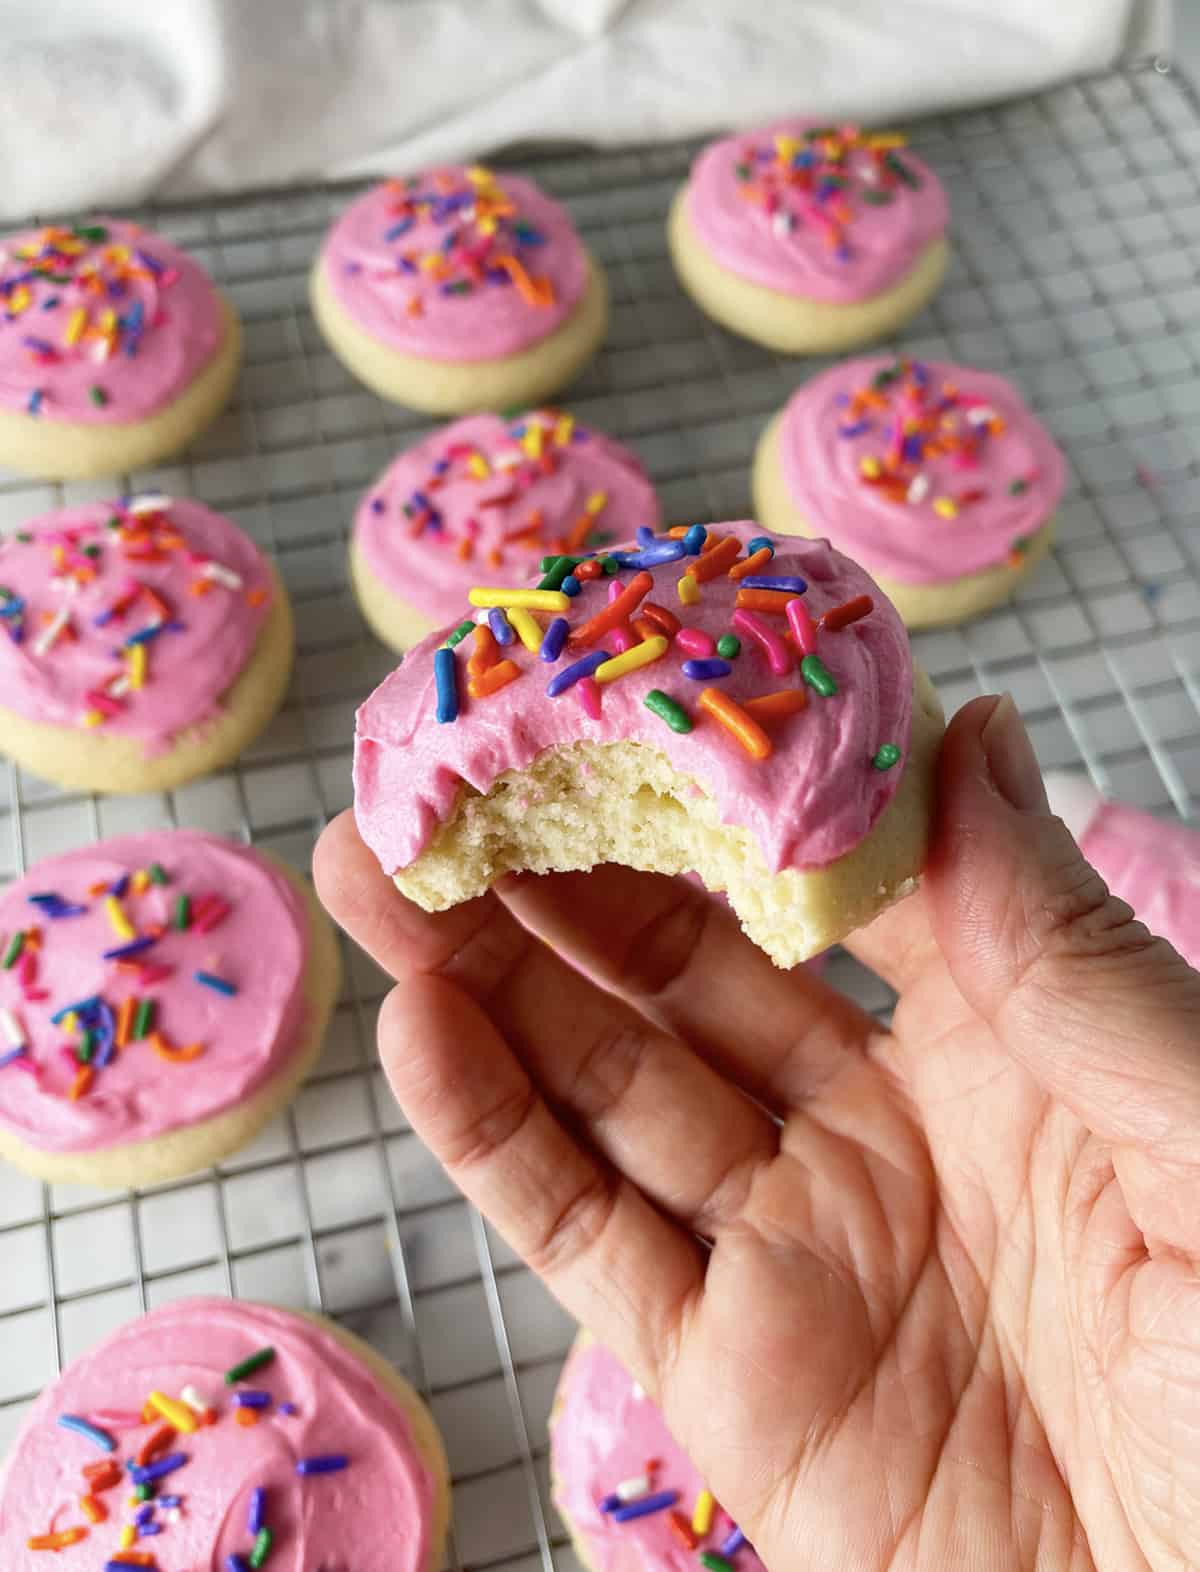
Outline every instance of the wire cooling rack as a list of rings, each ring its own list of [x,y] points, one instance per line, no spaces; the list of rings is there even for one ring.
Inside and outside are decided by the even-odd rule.
[[[1200,300],[1193,259],[1200,239],[1200,109],[1186,82],[1147,71],[1093,81],[1010,106],[923,123],[913,141],[946,182],[953,207],[954,258],[944,291],[898,340],[910,354],[976,363],[1013,376],[1068,450],[1072,468],[1057,548],[1012,605],[961,630],[919,635],[915,646],[950,709],[982,689],[1010,688],[1026,716],[1043,765],[1084,767],[1099,786],[1149,808],[1192,817],[1200,800]],[[446,1439],[456,1483],[450,1565],[567,1571],[572,1556],[548,1503],[546,1413],[573,1327],[450,1185],[396,1110],[373,1062],[373,1018],[387,981],[351,949],[346,990],[317,1073],[293,1105],[254,1145],[210,1175],[114,1199],[0,1172],[0,1449],[54,1370],[126,1319],[180,1295],[211,1291],[329,1311],[391,1356],[429,1398]],[[306,867],[321,824],[349,802],[353,709],[393,662],[366,632],[345,582],[346,529],[361,490],[399,447],[429,429],[424,418],[384,404],[352,383],[318,338],[306,304],[306,273],[325,225],[352,193],[325,189],[138,214],[195,253],[225,286],[245,319],[247,361],[232,409],[180,464],[131,477],[135,485],[197,496],[228,513],[275,554],[297,608],[299,657],[290,699],[275,724],[233,770],[159,798],[108,800],[63,794],[0,764],[0,877],[15,875],[36,858],[119,831],[177,823],[240,836]],[[631,443],[649,467],[671,521],[739,517],[749,512],[748,461],[761,426],[814,364],[781,359],[731,337],[704,319],[677,288],[665,253],[663,217],[694,149],[680,144],[646,151],[536,157],[531,172],[567,204],[613,284],[609,342],[569,400],[579,418]],[[36,486],[0,476],[0,530],[59,503],[127,486]],[[832,975],[873,1009],[888,1007],[883,987],[840,957]]]

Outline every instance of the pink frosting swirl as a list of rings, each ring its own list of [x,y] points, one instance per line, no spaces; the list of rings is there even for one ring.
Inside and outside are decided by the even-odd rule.
[[[1065,459],[1059,448],[1010,383],[997,375],[945,362],[918,362],[875,356],[840,362],[802,386],[788,402],[779,429],[779,455],[788,492],[809,524],[870,569],[907,583],[930,584],[956,579],[1007,562],[1052,515],[1065,487]]]
[[[673,1509],[690,1525],[697,1498],[706,1487],[704,1479],[673,1438],[659,1409],[644,1395],[613,1355],[598,1343],[576,1346],[567,1360],[558,1389],[558,1406],[551,1428],[551,1460],[556,1503],[584,1545],[588,1564],[600,1572],[695,1572],[701,1550],[719,1553],[735,1525],[719,1507],[714,1513],[712,1529],[690,1550],[670,1521]],[[679,1497],[675,1507],[620,1523],[600,1506],[623,1482],[645,1478],[648,1460],[659,1462],[650,1483],[654,1494],[673,1491]],[[763,1572],[762,1563],[749,1544],[728,1553],[738,1572]]]
[[[573,688],[551,698],[546,683],[597,646],[569,647],[556,662],[544,662],[516,641],[499,651],[521,674],[488,698],[467,697],[466,643],[456,653],[461,712],[454,724],[438,724],[434,658],[443,640],[434,635],[415,648],[358,711],[354,770],[356,815],[361,832],[389,874],[412,863],[454,811],[462,782],[485,794],[505,771],[525,768],[547,749],[582,741],[605,743],[634,740],[653,745],[711,792],[723,820],[751,831],[772,871],[825,865],[860,843],[894,795],[902,769],[872,767],[878,749],[891,743],[905,756],[910,736],[913,670],[906,634],[893,607],[861,569],[823,542],[765,536],[750,522],[713,526],[713,534],[771,542],[775,554],[762,573],[807,581],[803,601],[818,656],[835,681],[837,693],[825,698],[803,681],[781,607],[752,616],[777,639],[782,675],[772,671],[755,637],[746,632],[725,676],[689,677],[687,644],[698,642],[716,658],[715,641],[738,633],[738,597],[743,585],[722,571],[702,584],[699,604],[681,606],[676,584],[696,558],[687,556],[652,567],[648,600],[678,617],[685,629],[661,658],[602,686],[599,719],[590,717]],[[770,723],[771,754],[753,758],[717,721],[698,707],[699,694],[710,685],[737,703],[771,692],[800,688],[809,696],[805,709]],[[610,579],[589,579],[569,606],[574,631],[608,604]],[[687,709],[694,728],[682,735],[645,707],[646,694],[660,689]],[[837,632],[820,626],[822,615],[863,596],[873,598],[874,610]],[[616,577],[631,591],[642,565],[634,558]],[[598,646],[614,652],[619,633],[610,633]],[[678,544],[658,536],[652,551]]]
[[[835,303],[860,301],[884,292],[909,272],[925,249],[945,232],[949,212],[944,189],[926,164],[902,146],[903,138],[846,127],[815,127],[811,121],[796,119],[719,140],[704,149],[693,164],[687,194],[687,214],[697,237],[718,263],[751,282],[786,294]]]
[[[0,705],[35,721],[66,727],[93,727],[141,739],[149,751],[164,748],[177,733],[216,714],[218,702],[249,660],[273,593],[273,579],[263,554],[233,523],[195,501],[149,497],[80,504],[35,519],[16,534],[0,540]]]
[[[250,849],[197,831],[176,830],[117,838],[41,862],[0,896],[0,944],[7,964],[0,976],[0,1124],[33,1148],[59,1152],[100,1150],[147,1140],[216,1116],[239,1103],[285,1066],[302,1044],[306,1010],[302,979],[308,954],[308,919],[300,896],[285,875]],[[152,1000],[152,1017],[138,1036],[138,1003]],[[54,1017],[80,1001],[88,1003],[74,1024]],[[84,1031],[90,1032],[89,1076],[80,1077]],[[232,987],[232,993],[196,980],[197,970]],[[180,897],[188,901],[187,927],[178,927]],[[157,863],[168,882],[157,884],[148,873]],[[121,889],[114,908],[106,896]],[[126,956],[106,954],[133,945]]]
[[[511,174],[495,175],[479,167],[448,166],[405,180],[390,180],[370,189],[350,205],[329,231],[320,259],[326,278],[338,302],[364,331],[393,351],[434,360],[464,363],[514,354],[543,339],[563,323],[584,293],[588,277],[587,257],[567,212],[529,180]]]
[[[214,356],[226,333],[221,303],[211,280],[196,261],[161,237],[126,221],[101,218],[79,226],[56,226],[7,236],[0,244],[0,408],[32,413],[46,420],[91,425],[128,424],[152,416],[177,397]]]
[[[543,554],[631,536],[638,526],[657,526],[660,508],[652,485],[634,454],[607,437],[552,411],[533,411],[511,422],[492,414],[473,415],[451,423],[400,455],[363,499],[355,520],[355,537],[373,573],[387,587],[439,623],[459,618],[467,592],[480,578],[529,573]]]
[[[0,1533],[8,1572],[96,1572],[120,1554],[121,1530],[135,1518],[127,1482],[94,1493],[107,1517],[92,1524],[79,1503],[91,1490],[83,1469],[111,1457],[122,1471],[164,1421],[160,1415],[140,1422],[149,1394],[159,1392],[191,1414],[182,1393],[210,1405],[213,1419],[172,1437],[155,1460],[178,1463],[158,1481],[147,1519],[159,1532],[135,1540],[136,1552],[152,1551],[158,1568],[224,1572],[232,1555],[246,1564],[256,1536],[250,1530],[252,1492],[262,1489],[272,1572],[303,1572],[353,1565],[355,1572],[424,1572],[429,1553],[435,1484],[415,1444],[407,1416],[360,1361],[323,1327],[284,1311],[217,1299],[192,1299],[162,1307],[120,1328],[73,1364],[39,1397],[20,1430],[0,1481]],[[117,1445],[111,1453],[59,1424],[62,1416],[92,1417]],[[86,1528],[86,1536],[52,1554],[27,1548],[30,1538],[73,1528]],[[274,1358],[231,1389],[224,1373],[268,1347]],[[263,1394],[256,1424],[241,1426],[234,1418],[239,1390]],[[300,1474],[296,1465],[310,1458],[345,1459],[337,1471]]]

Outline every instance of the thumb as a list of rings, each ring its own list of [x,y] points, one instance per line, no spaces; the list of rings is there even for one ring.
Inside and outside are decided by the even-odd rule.
[[[1051,814],[1035,755],[1015,705],[1007,696],[973,701],[957,714],[947,731],[939,763],[939,821],[927,877],[933,929],[955,983],[968,1003],[987,1021],[1000,1045],[1103,1140],[1136,1148],[1164,1166],[1197,1167],[1200,1129],[1200,978],[1167,943],[1152,936],[1086,861],[1065,825]]]

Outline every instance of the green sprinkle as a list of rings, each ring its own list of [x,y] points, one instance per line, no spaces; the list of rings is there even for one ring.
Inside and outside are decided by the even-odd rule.
[[[901,754],[898,746],[889,743],[881,746],[872,761],[873,767],[880,772],[884,772],[890,769],[899,761]]]
[[[106,522],[106,528],[114,531],[122,528],[122,522],[120,518],[114,515],[109,518]]]
[[[735,634],[724,634],[717,640],[717,653],[722,659],[730,660],[738,656],[741,651],[741,641]]]
[[[751,170],[749,165],[745,163],[739,163],[734,166],[735,177],[741,182],[745,182],[751,179]]]
[[[263,1566],[271,1550],[273,1538],[271,1530],[264,1526],[257,1535],[252,1549],[249,1556],[249,1564],[251,1568],[258,1569]]]
[[[585,556],[579,556],[563,557],[558,554],[551,554],[542,558],[540,564],[539,571],[544,574],[548,573],[561,559],[571,562],[572,569],[584,561],[589,559]]]
[[[108,395],[104,388],[98,385],[92,385],[89,390],[89,396],[93,404],[99,407],[105,406],[108,402]]]
[[[84,555],[94,560],[98,560],[101,554],[100,546],[94,544],[90,544],[79,548]]]
[[[702,1551],[699,1557],[701,1564],[710,1572],[733,1572],[733,1564],[727,1559],[719,1554],[709,1551]]]
[[[25,939],[24,931],[19,930],[13,934],[4,953],[3,959],[0,963],[5,970],[12,968],[22,951]]]
[[[144,1502],[153,1498],[154,1494],[154,1487],[152,1483],[147,1482],[136,1485],[134,1492],[135,1498],[140,1502]]]
[[[602,569],[605,574],[611,576],[619,572],[619,565],[615,559],[606,555],[600,559]]]
[[[77,1047],[77,1059],[80,1064],[88,1064],[92,1057],[94,1049],[94,1033],[92,1029],[85,1029]]]
[[[156,885],[161,886],[169,882],[168,876],[159,862],[153,862],[150,866],[148,871],[151,882]]]
[[[682,705],[660,690],[652,689],[647,692],[644,698],[644,706],[661,719],[675,732],[681,734],[689,734],[693,728],[692,720]]]
[[[106,242],[109,237],[109,230],[103,226],[76,226],[73,230],[74,235],[83,240],[98,243]]]
[[[462,642],[473,630],[475,626],[473,619],[468,617],[461,622],[447,637],[444,647],[452,649]]]
[[[920,189],[921,182],[913,170],[894,152],[889,151],[884,158],[885,166],[895,174],[901,181],[912,189]]]
[[[538,590],[560,590],[563,581],[571,572],[575,564],[575,559],[569,556],[557,556],[537,585]]]
[[[1024,479],[1018,477],[1011,482],[1008,488],[1009,495],[1019,495],[1025,492],[1028,488],[1028,482]]]
[[[817,655],[810,654],[803,657],[801,664],[801,671],[804,681],[823,697],[833,697],[838,691],[834,678]]]
[[[894,200],[893,193],[885,189],[874,187],[867,187],[861,192],[862,200],[869,205],[884,205],[889,204]]]
[[[143,1040],[152,1030],[156,1007],[154,999],[147,997],[140,1000],[135,1015],[132,1027],[132,1036],[134,1040]]]
[[[273,1361],[275,1357],[275,1349],[271,1346],[267,1346],[248,1357],[225,1372],[224,1378],[226,1385],[234,1385]]]
[[[189,927],[191,913],[190,898],[186,892],[181,892],[177,898],[175,905],[174,920],[174,925],[177,930],[184,931]]]

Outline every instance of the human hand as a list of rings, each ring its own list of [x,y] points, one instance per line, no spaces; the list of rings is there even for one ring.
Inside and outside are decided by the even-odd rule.
[[[344,814],[326,833],[316,854],[317,885],[332,913],[398,981],[379,1017],[382,1061],[407,1116],[465,1193],[662,1407],[672,1431],[773,1572],[807,1569],[1177,1568],[1200,1562],[1200,978],[1107,892],[1047,808],[1032,750],[1010,700],[977,699],[953,719],[940,758],[938,820],[922,890],[883,915],[848,946],[900,992],[890,1032],[803,969],[779,973],[703,892],[623,869],[505,881],[495,894],[439,915],[424,914],[394,890]]]

